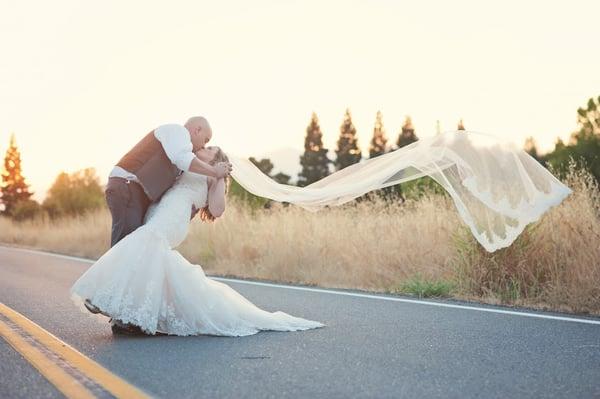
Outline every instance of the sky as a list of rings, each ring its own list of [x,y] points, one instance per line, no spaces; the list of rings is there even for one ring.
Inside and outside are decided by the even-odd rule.
[[[418,136],[434,136],[438,119],[442,130],[454,130],[461,117],[467,129],[502,136],[522,145],[528,136],[534,137],[543,153],[552,149],[557,136],[566,141],[576,126],[576,110],[600,94],[600,52],[598,48],[598,19],[600,2],[594,1],[408,1],[375,0],[367,1],[176,1],[17,1],[0,0],[0,154],[4,155],[12,132],[22,153],[23,173],[40,200],[59,172],[95,167],[103,183],[116,161],[144,135],[162,123],[183,123],[191,115],[207,116],[213,131],[212,143],[235,155],[258,157],[283,148],[303,149],[305,130],[314,111],[319,117],[326,147],[334,149],[346,107],[351,110],[361,149],[366,156],[377,112],[381,110],[388,138],[394,142],[406,115],[410,115]]]

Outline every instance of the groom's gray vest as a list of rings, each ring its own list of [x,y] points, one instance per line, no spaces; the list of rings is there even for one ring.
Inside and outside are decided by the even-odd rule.
[[[153,202],[159,199],[167,189],[171,187],[180,173],[180,169],[175,166],[167,156],[160,142],[154,135],[154,131],[151,131],[136,144],[128,153],[123,156],[117,164],[120,167],[136,175],[149,198]]]

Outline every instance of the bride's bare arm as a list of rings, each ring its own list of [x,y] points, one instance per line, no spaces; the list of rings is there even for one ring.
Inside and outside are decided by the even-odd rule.
[[[225,180],[222,178],[217,179],[213,178],[209,178],[211,182],[208,193],[208,208],[211,214],[215,217],[221,216],[225,209]]]

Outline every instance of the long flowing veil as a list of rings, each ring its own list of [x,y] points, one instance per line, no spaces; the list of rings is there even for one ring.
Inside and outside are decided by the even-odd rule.
[[[512,243],[528,224],[535,221],[552,206],[557,205],[573,191],[560,181],[530,155],[510,142],[481,132],[459,130],[444,132],[432,137],[425,137],[395,151],[349,166],[305,187],[300,187],[278,183],[263,173],[250,160],[237,156],[228,156],[233,166],[232,177],[244,188],[253,194],[281,202],[288,202],[315,212],[326,206],[340,205],[371,191],[405,182],[425,176],[430,176],[450,194],[461,217],[481,245],[489,252],[493,252]]]

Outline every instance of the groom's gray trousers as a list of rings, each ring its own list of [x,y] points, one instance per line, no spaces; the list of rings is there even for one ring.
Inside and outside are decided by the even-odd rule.
[[[143,224],[144,217],[151,202],[140,184],[120,177],[110,177],[105,190],[105,195],[108,206],[112,216],[111,243],[111,247]]]

